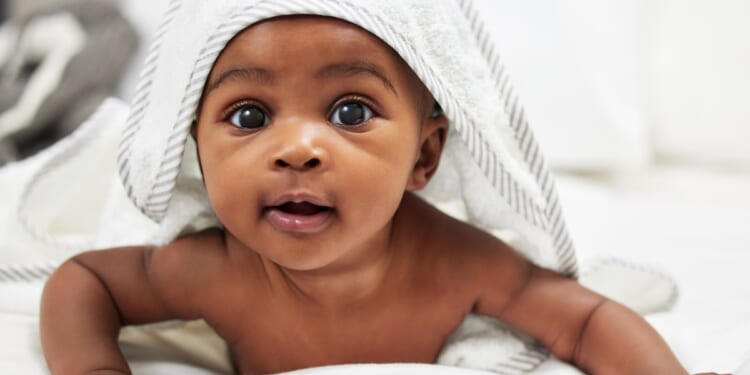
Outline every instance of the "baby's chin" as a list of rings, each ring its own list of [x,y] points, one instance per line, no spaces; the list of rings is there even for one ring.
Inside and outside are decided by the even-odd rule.
[[[305,254],[305,250],[301,249],[297,254],[284,254],[283,256],[267,257],[267,259],[283,270],[303,274],[321,274],[334,273],[345,268],[342,261],[337,257],[322,253],[312,254],[311,253]],[[264,255],[260,254],[261,258]]]
[[[270,262],[283,269],[298,272],[312,272],[323,271],[336,263],[338,259],[345,257],[346,253],[343,249],[343,243],[334,236],[326,235],[330,233],[302,234],[291,234],[283,232],[277,232],[272,235],[258,234],[250,236],[239,236],[239,241],[245,245],[247,251],[255,253],[265,261]],[[263,241],[256,241],[261,237]]]
[[[277,243],[256,251],[259,256],[281,268],[288,271],[313,275],[333,275],[354,270],[366,265],[373,260],[372,255],[340,240],[336,241],[329,241],[301,240],[292,242]],[[386,251],[372,248],[372,251]]]

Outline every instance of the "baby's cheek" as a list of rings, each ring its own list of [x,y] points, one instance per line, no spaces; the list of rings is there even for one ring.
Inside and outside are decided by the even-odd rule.
[[[204,173],[204,179],[210,203],[212,208],[220,221],[225,225],[237,220],[243,216],[247,216],[249,193],[243,188],[241,178],[236,177],[220,177],[231,175],[221,174],[214,175],[212,172]]]
[[[401,168],[393,168],[393,164],[389,163],[379,164],[373,163],[367,168],[363,169],[361,173],[347,175],[347,182],[349,194],[345,194],[351,198],[351,202],[360,206],[361,211],[364,215],[372,218],[381,217],[388,219],[397,209],[404,192],[407,178],[407,173]]]

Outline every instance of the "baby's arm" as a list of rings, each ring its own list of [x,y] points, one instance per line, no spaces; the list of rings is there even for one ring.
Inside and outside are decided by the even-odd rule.
[[[486,285],[508,285],[513,292],[507,294],[487,293],[477,304],[477,313],[494,316],[527,333],[536,338],[558,358],[573,363],[587,373],[596,374],[683,374],[687,373],[658,333],[640,316],[623,306],[584,288],[574,280],[531,265],[520,259],[509,250],[507,250],[504,261],[507,269],[509,260],[513,270],[501,276],[487,276]]]
[[[116,343],[121,325],[140,324],[178,318],[189,319],[197,315],[188,291],[189,286],[180,287],[184,278],[177,272],[179,255],[174,248],[157,249],[133,247],[83,253],[64,263],[50,278],[45,287],[42,299],[40,325],[43,351],[52,374],[130,374],[129,368]],[[169,278],[176,278],[175,282],[168,282]]]

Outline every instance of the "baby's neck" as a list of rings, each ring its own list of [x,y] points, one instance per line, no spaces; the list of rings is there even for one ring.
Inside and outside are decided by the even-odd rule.
[[[369,241],[350,253],[351,256],[327,267],[306,271],[291,270],[282,267],[267,259],[263,260],[267,269],[270,267],[275,269],[281,280],[300,301],[332,311],[339,309],[345,310],[364,306],[376,300],[380,296],[394,292],[391,287],[398,288],[399,284],[407,275],[419,237],[414,229],[415,225],[409,225],[404,223],[415,220],[407,212],[411,211],[412,205],[420,203],[420,199],[407,194],[391,222]]]
[[[369,240],[346,252],[346,256],[324,266],[309,270],[289,269],[254,251],[250,251],[229,233],[225,233],[228,250],[236,266],[243,268],[253,263],[261,262],[268,284],[277,292],[282,293],[293,301],[298,301],[300,306],[311,307],[322,313],[334,313],[368,305],[375,302],[378,298],[394,292],[390,286],[397,287],[407,275],[414,254],[420,238],[413,222],[418,219],[411,211],[415,204],[423,203],[417,198],[407,194],[392,220]],[[246,254],[254,254],[250,259]]]
[[[394,252],[392,248],[386,247],[381,250],[373,251],[368,254],[366,258],[358,259],[356,263],[333,266],[329,268],[307,271],[302,271],[286,269],[275,264],[270,265],[278,270],[279,279],[283,281],[293,296],[305,304],[328,311],[344,311],[358,306],[362,306],[373,300],[389,278],[392,271],[394,260]]]
[[[392,224],[389,224],[370,240],[349,252],[345,259],[339,259],[335,262],[312,270],[297,270],[287,268],[257,253],[256,254],[264,269],[267,281],[275,291],[283,294],[293,301],[297,301],[301,307],[314,309],[318,312],[326,314],[347,311],[370,304],[381,293],[389,280],[393,282],[394,272],[404,267],[393,267],[402,262],[405,245],[392,234]],[[231,243],[237,246],[243,247],[235,240],[228,240],[229,248],[233,247]],[[246,250],[233,252],[230,248],[230,253],[249,254]]]

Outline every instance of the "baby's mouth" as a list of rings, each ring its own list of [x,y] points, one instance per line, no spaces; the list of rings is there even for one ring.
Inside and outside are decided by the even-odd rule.
[[[309,202],[304,201],[302,202],[287,202],[281,205],[277,206],[270,207],[270,209],[276,209],[288,214],[294,215],[307,216],[314,215],[326,211],[331,210],[331,207],[323,206],[314,204]]]
[[[276,229],[286,232],[310,234],[319,232],[326,228],[333,215],[334,209],[328,206],[320,205],[305,201],[295,202],[289,201],[278,205],[266,207],[265,216]]]

